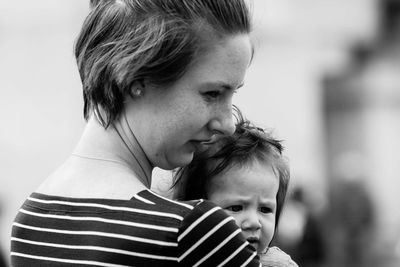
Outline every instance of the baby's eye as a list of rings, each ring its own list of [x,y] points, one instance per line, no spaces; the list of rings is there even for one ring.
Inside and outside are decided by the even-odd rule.
[[[242,210],[242,206],[238,205],[232,205],[234,206],[230,206],[224,209],[234,212],[240,212]]]
[[[261,207],[260,209],[261,213],[272,213],[273,211],[273,209],[269,207]]]

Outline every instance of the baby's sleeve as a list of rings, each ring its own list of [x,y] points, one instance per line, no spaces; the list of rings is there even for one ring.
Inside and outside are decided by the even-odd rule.
[[[261,266],[256,252],[243,237],[233,218],[229,216],[220,208],[208,201],[201,201],[183,219],[178,235],[179,266],[246,266],[257,267]]]

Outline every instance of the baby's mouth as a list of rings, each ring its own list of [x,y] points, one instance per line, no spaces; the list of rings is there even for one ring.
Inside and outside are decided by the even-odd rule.
[[[257,250],[259,243],[259,238],[255,237],[248,237],[247,240],[250,244],[251,245]]]

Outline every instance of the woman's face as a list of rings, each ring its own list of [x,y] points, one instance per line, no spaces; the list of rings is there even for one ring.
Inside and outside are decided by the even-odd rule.
[[[194,152],[202,147],[202,143],[209,141],[214,134],[224,134],[231,135],[234,131],[234,125],[232,115],[232,97],[235,92],[243,83],[245,74],[250,62],[252,53],[250,40],[248,35],[235,35],[219,41],[198,55],[183,76],[175,83],[167,87],[155,87],[145,84],[143,95],[130,101],[133,104],[127,104],[128,122],[147,156],[153,165],[165,169],[171,169],[189,164],[193,157]]]

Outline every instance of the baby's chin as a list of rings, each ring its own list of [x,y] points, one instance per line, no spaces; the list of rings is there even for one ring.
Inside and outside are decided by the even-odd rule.
[[[249,239],[246,240],[249,242],[249,243],[255,250],[258,254],[263,253],[265,252],[267,248],[266,246],[262,246],[262,245],[259,240]]]
[[[258,248],[258,244],[251,243],[249,242],[252,247],[253,247],[256,252],[257,250],[257,253],[261,253],[260,252]]]

